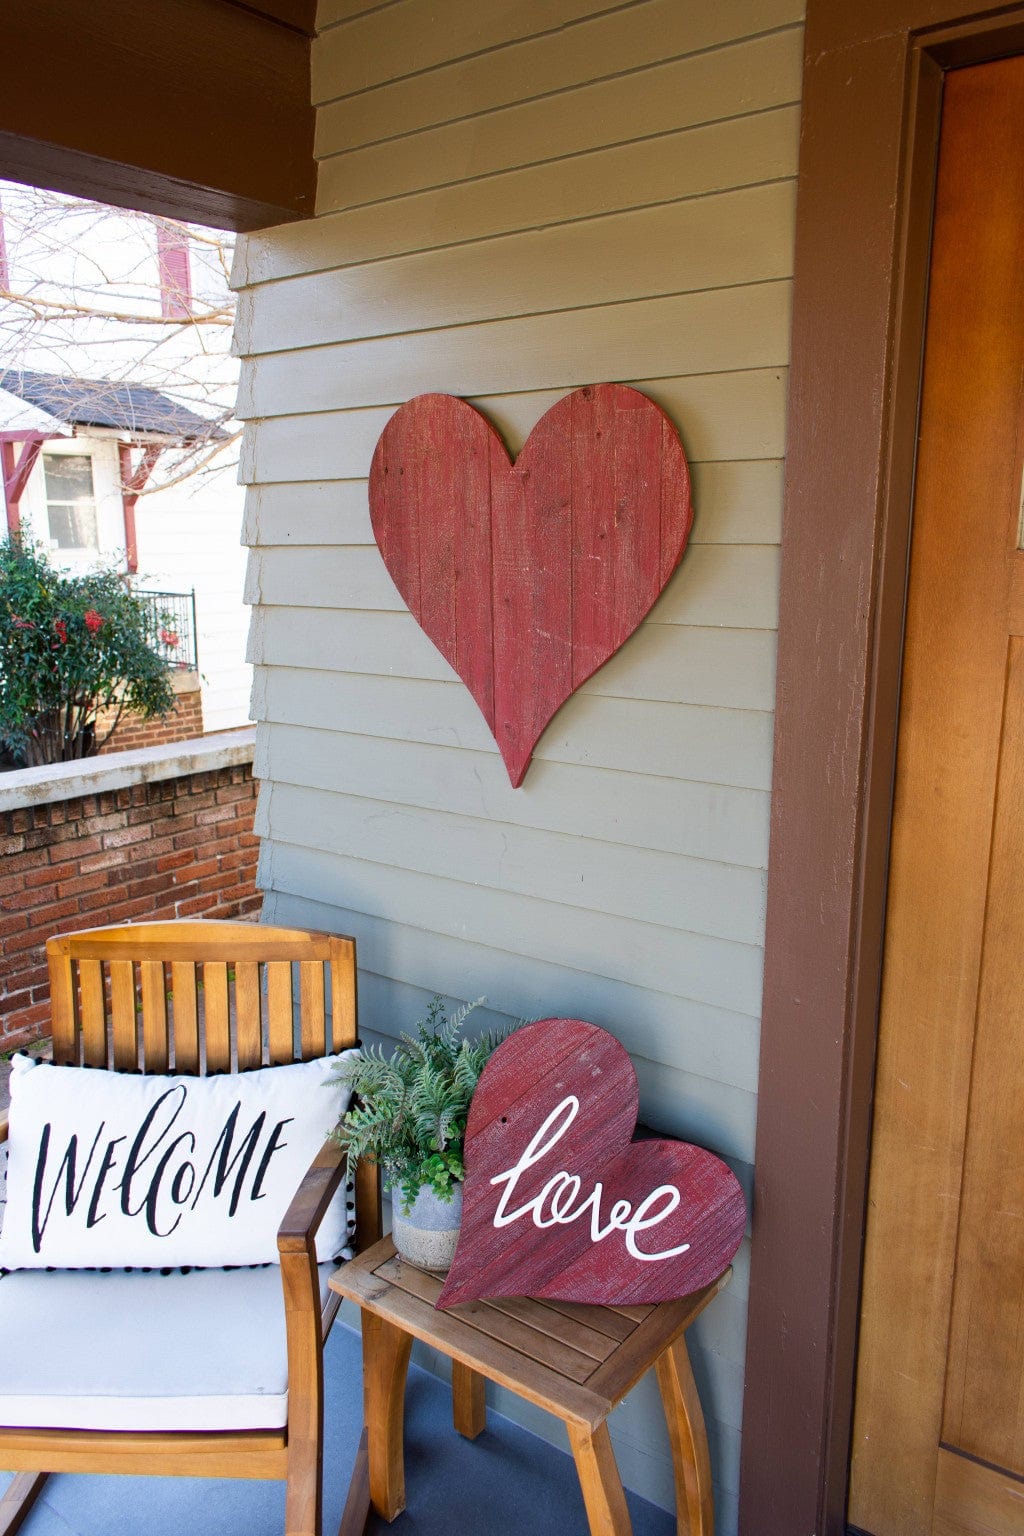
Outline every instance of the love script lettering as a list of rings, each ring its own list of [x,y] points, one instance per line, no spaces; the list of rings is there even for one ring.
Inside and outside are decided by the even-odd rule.
[[[239,1129],[241,1102],[237,1102],[218,1131],[202,1145],[183,1117],[188,1095],[186,1085],[179,1084],[160,1095],[134,1132],[111,1136],[101,1121],[91,1144],[72,1134],[62,1152],[55,1146],[51,1158],[52,1125],[46,1122],[41,1133],[33,1185],[32,1242],[35,1253],[40,1253],[46,1229],[56,1210],[69,1219],[81,1212],[87,1228],[93,1228],[113,1213],[142,1220],[152,1236],[164,1239],[176,1230],[185,1212],[225,1197],[228,1217],[234,1217],[243,1203],[264,1200],[268,1170],[274,1156],[288,1145],[282,1135],[293,1116],[270,1123],[262,1110],[247,1129]]]
[[[579,1113],[580,1105],[576,1095],[569,1095],[556,1106],[533,1136],[515,1166],[490,1178],[491,1185],[504,1185],[492,1223],[497,1230],[529,1215],[538,1229],[572,1223],[589,1213],[591,1241],[597,1244],[615,1231],[622,1231],[628,1253],[637,1260],[656,1263],[689,1252],[689,1242],[655,1252],[643,1252],[637,1245],[637,1235],[664,1223],[681,1204],[682,1196],[676,1185],[661,1184],[642,1199],[635,1209],[625,1198],[614,1202],[602,1227],[601,1208],[604,1192],[602,1181],[597,1181],[589,1195],[581,1200],[582,1178],[563,1170],[555,1172],[536,1195],[514,1209],[510,1209],[517,1185],[526,1171],[542,1161],[567,1132]]]

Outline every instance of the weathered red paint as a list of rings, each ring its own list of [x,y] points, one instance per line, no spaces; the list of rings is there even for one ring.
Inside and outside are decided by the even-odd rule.
[[[48,434],[29,431],[0,432],[0,468],[2,475],[8,534],[16,537],[20,531],[20,501],[36,463],[43,443],[48,440]],[[22,444],[20,454],[16,453],[16,443]]]
[[[639,1102],[636,1075],[627,1052],[609,1032],[579,1019],[547,1019],[518,1030],[491,1056],[472,1099],[465,1141],[466,1174],[461,1232],[454,1260],[437,1305],[443,1308],[476,1298],[520,1295],[612,1305],[652,1303],[687,1295],[719,1277],[735,1254],[746,1226],[743,1190],[727,1165],[707,1151],[684,1142],[655,1139],[632,1142]]]
[[[514,787],[522,783],[536,742],[560,705],[624,643],[655,603],[683,554],[692,522],[689,473],[684,451],[672,422],[650,398],[626,385],[604,384],[573,391],[542,416],[513,464],[496,429],[468,403],[451,395],[419,395],[400,408],[385,427],[374,453],[369,484],[371,519],[384,562],[414,617],[469,688],[497,741]]]
[[[162,317],[174,319],[188,319],[192,314],[192,293],[189,249],[187,232],[178,227],[158,223],[156,233]]]
[[[119,458],[127,570],[134,575],[138,570],[138,552],[135,510],[138,497],[148,480],[162,451],[162,445],[146,444],[138,464],[133,466],[131,444],[119,444]]]

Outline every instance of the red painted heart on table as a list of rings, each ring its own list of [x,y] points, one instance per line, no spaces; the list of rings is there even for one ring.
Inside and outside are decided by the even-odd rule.
[[[710,1153],[689,1143],[655,1139],[632,1142],[639,1102],[636,1075],[626,1050],[605,1030],[580,1020],[549,1019],[518,1029],[489,1059],[472,1100],[465,1140],[466,1172],[461,1230],[455,1257],[437,1304],[443,1308],[482,1297],[525,1296],[614,1305],[652,1303],[684,1296],[709,1284],[725,1270],[741,1242],[747,1216],[743,1191],[728,1166]]]
[[[495,428],[465,400],[442,394],[421,395],[400,407],[384,429],[373,456],[369,481],[370,520],[385,564],[411,613],[468,687],[495,737],[514,787],[522,782],[537,740],[560,705],[626,642],[653,605],[683,555],[692,520],[688,466],[678,435],[664,412],[642,392],[624,385],[604,384],[573,391],[542,416],[513,464]]]

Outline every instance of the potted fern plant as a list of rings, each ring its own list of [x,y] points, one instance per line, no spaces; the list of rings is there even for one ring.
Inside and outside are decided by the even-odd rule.
[[[467,1017],[482,1000],[464,1006],[446,1020],[442,999],[435,995],[414,1034],[404,1033],[390,1056],[380,1047],[367,1047],[359,1058],[348,1061],[340,1069],[355,1098],[334,1134],[346,1147],[349,1173],[363,1157],[376,1162],[393,1197],[393,1238],[399,1254],[418,1267],[446,1271],[454,1255],[462,1211],[463,1145],[470,1100],[486,1061],[505,1035],[501,1032],[469,1040],[460,1033]]]

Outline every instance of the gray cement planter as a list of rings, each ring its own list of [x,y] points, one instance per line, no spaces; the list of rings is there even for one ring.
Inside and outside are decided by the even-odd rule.
[[[417,1267],[438,1272],[446,1272],[451,1265],[459,1233],[462,1209],[462,1184],[454,1186],[451,1202],[441,1200],[429,1186],[422,1186],[408,1214],[404,1214],[401,1194],[396,1190],[393,1197],[392,1236],[397,1250],[404,1259]]]

